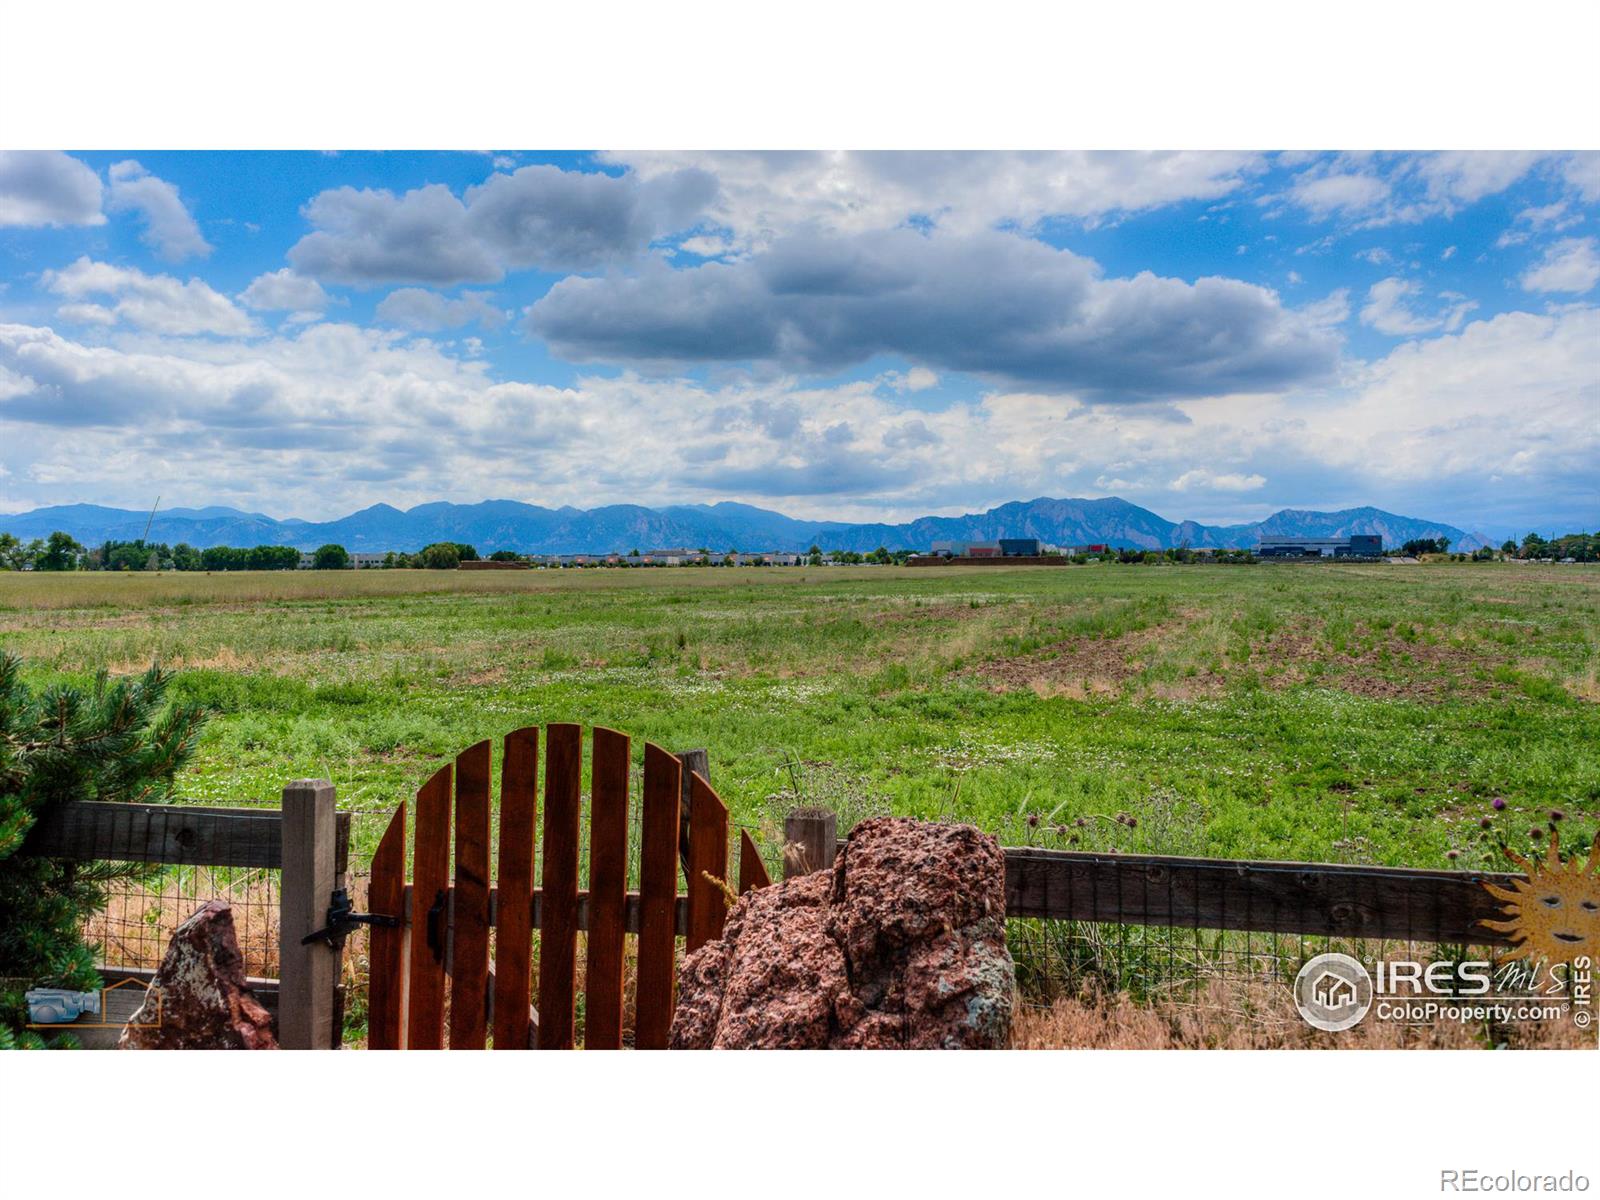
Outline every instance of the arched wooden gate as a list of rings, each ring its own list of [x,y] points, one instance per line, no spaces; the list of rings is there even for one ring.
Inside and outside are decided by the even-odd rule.
[[[517,729],[503,739],[497,827],[491,824],[491,742],[478,742],[433,775],[416,795],[410,881],[406,876],[406,805],[398,809],[373,858],[368,905],[374,914],[400,915],[400,925],[371,929],[368,1044],[374,1049],[427,1048],[564,1049],[576,1046],[579,931],[585,932],[582,1040],[585,1048],[619,1048],[625,1043],[627,935],[635,936],[632,1043],[636,1048],[665,1048],[673,1014],[677,938],[684,936],[687,952],[720,935],[729,904],[729,812],[702,774],[685,771],[679,758],[648,742],[644,748],[638,838],[630,838],[631,740],[612,730],[594,727],[590,763],[587,888],[581,887],[583,728],[574,724],[549,724],[545,734],[543,805],[538,795],[540,728]],[[765,885],[769,879],[749,835],[741,833],[737,890]]]

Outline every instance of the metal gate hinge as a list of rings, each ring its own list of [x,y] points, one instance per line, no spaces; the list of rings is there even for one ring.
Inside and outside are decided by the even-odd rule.
[[[401,918],[396,916],[356,913],[346,888],[335,889],[332,894],[325,918],[325,927],[303,937],[300,944],[310,944],[317,941],[324,941],[331,949],[339,949],[350,932],[362,924],[388,928],[398,928],[402,923]]]

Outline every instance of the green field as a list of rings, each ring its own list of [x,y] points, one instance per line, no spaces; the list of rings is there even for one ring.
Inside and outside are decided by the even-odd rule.
[[[439,763],[470,743],[527,724],[564,720],[611,726],[668,748],[708,747],[713,780],[738,820],[765,830],[770,854],[782,812],[800,799],[838,808],[842,825],[871,812],[966,818],[1016,844],[1420,866],[1481,865],[1486,850],[1479,823],[1497,796],[1507,805],[1496,821],[1518,845],[1560,809],[1571,837],[1594,835],[1600,793],[1600,567],[1438,563],[1421,565],[1091,566],[1053,569],[863,568],[316,573],[200,575],[0,574],[0,636],[37,682],[140,669],[155,658],[178,671],[177,692],[217,710],[180,791],[195,801],[272,800],[288,777],[329,776],[346,808],[383,809],[408,796]]]

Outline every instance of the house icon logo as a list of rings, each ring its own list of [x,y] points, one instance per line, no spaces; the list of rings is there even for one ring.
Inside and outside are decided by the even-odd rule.
[[[1357,959],[1341,953],[1326,953],[1308,960],[1298,972],[1293,988],[1296,1006],[1302,1017],[1313,1027],[1328,1032],[1340,1032],[1352,1028],[1364,1018],[1371,1007],[1374,990],[1370,973]]]

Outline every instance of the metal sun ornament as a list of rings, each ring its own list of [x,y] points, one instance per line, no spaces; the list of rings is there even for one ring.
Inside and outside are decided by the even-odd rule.
[[[1548,854],[1531,860],[1506,847],[1505,854],[1529,877],[1512,881],[1509,889],[1486,883],[1484,888],[1500,901],[1506,920],[1481,922],[1485,927],[1507,935],[1514,948],[1506,960],[1525,959],[1531,963],[1568,963],[1585,956],[1592,962],[1600,955],[1600,835],[1595,838],[1586,862],[1580,862],[1577,850],[1565,861],[1561,858],[1558,833],[1552,827]]]

